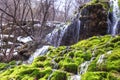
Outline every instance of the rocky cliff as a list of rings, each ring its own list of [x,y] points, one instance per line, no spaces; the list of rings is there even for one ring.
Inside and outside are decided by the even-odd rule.
[[[80,32],[80,39],[85,39],[89,37],[99,35],[103,35],[107,34],[108,25],[107,22],[107,18],[108,14],[106,13],[108,13],[106,9],[104,8],[102,4],[94,4],[92,5],[87,5],[81,9],[81,15],[80,19],[81,23],[81,25],[80,29],[81,27]]]
[[[108,4],[106,2],[105,5],[102,5],[105,3],[91,3],[93,4],[88,4],[84,5],[79,8],[79,11],[76,18],[74,20],[68,27],[67,31],[66,31],[64,36],[63,37],[61,44],[62,45],[70,45],[75,43],[79,41],[80,40],[88,38],[94,36],[103,35],[107,34],[108,26],[108,11],[106,7],[104,6],[106,5],[108,8]],[[79,17],[79,21],[78,19]]]

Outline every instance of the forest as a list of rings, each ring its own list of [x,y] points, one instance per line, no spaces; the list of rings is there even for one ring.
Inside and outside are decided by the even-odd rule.
[[[0,80],[120,80],[120,0],[0,0]]]

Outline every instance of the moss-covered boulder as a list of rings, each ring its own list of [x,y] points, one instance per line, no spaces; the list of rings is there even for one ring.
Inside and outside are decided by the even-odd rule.
[[[106,13],[108,13],[106,9],[105,10],[104,5],[101,4],[103,3],[95,3],[93,4],[89,4],[84,6],[81,10],[81,17],[80,18],[81,24],[80,39],[84,39],[89,37],[99,35],[103,35],[107,34],[108,25],[107,22],[108,17],[107,19],[108,14]]]
[[[67,74],[64,72],[58,71],[56,71],[52,73],[52,78],[51,76],[50,80],[67,80]]]

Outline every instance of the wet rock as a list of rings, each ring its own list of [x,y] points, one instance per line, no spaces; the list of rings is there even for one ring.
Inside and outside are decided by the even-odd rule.
[[[61,41],[60,45],[67,45],[68,46],[73,44],[77,42],[78,42],[79,38],[80,25],[80,21],[77,19],[75,19],[68,27],[65,33],[64,34],[64,35]]]
[[[82,8],[81,11],[81,15],[80,19],[81,23],[80,32],[80,39],[85,39],[89,37],[99,35],[103,35],[107,34],[107,30],[108,26],[107,21],[107,14],[108,16],[107,12],[108,14],[107,10],[104,9],[102,4],[91,4],[93,5],[88,5]]]
[[[120,34],[120,19],[117,26],[118,28],[118,29],[117,33]]]

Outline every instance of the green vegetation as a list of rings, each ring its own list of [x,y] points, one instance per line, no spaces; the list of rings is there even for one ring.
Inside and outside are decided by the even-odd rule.
[[[50,80],[67,80],[67,74],[64,72],[58,71],[54,71],[56,72],[53,72],[51,77]]]
[[[97,5],[101,4],[102,5],[104,9],[109,10],[109,6],[108,1],[110,0],[90,0],[92,1],[87,4],[88,5]]]
[[[80,64],[81,64],[85,61],[89,61],[92,57],[95,57],[93,61],[90,64],[86,73],[82,75],[82,80],[120,80],[120,36],[113,37],[109,35],[105,35],[107,36],[93,36],[93,37],[86,40],[83,40],[71,46],[65,47],[67,46],[61,46],[57,48],[51,47],[49,48],[49,52],[44,56],[40,56],[35,59],[32,64],[26,65],[21,64],[17,65],[15,61],[13,61],[9,63],[0,63],[0,80],[48,80],[46,79],[50,78],[50,80],[67,80],[68,76],[68,75],[77,74]],[[98,61],[99,57],[103,54],[104,54],[103,62],[102,63],[98,63]]]

